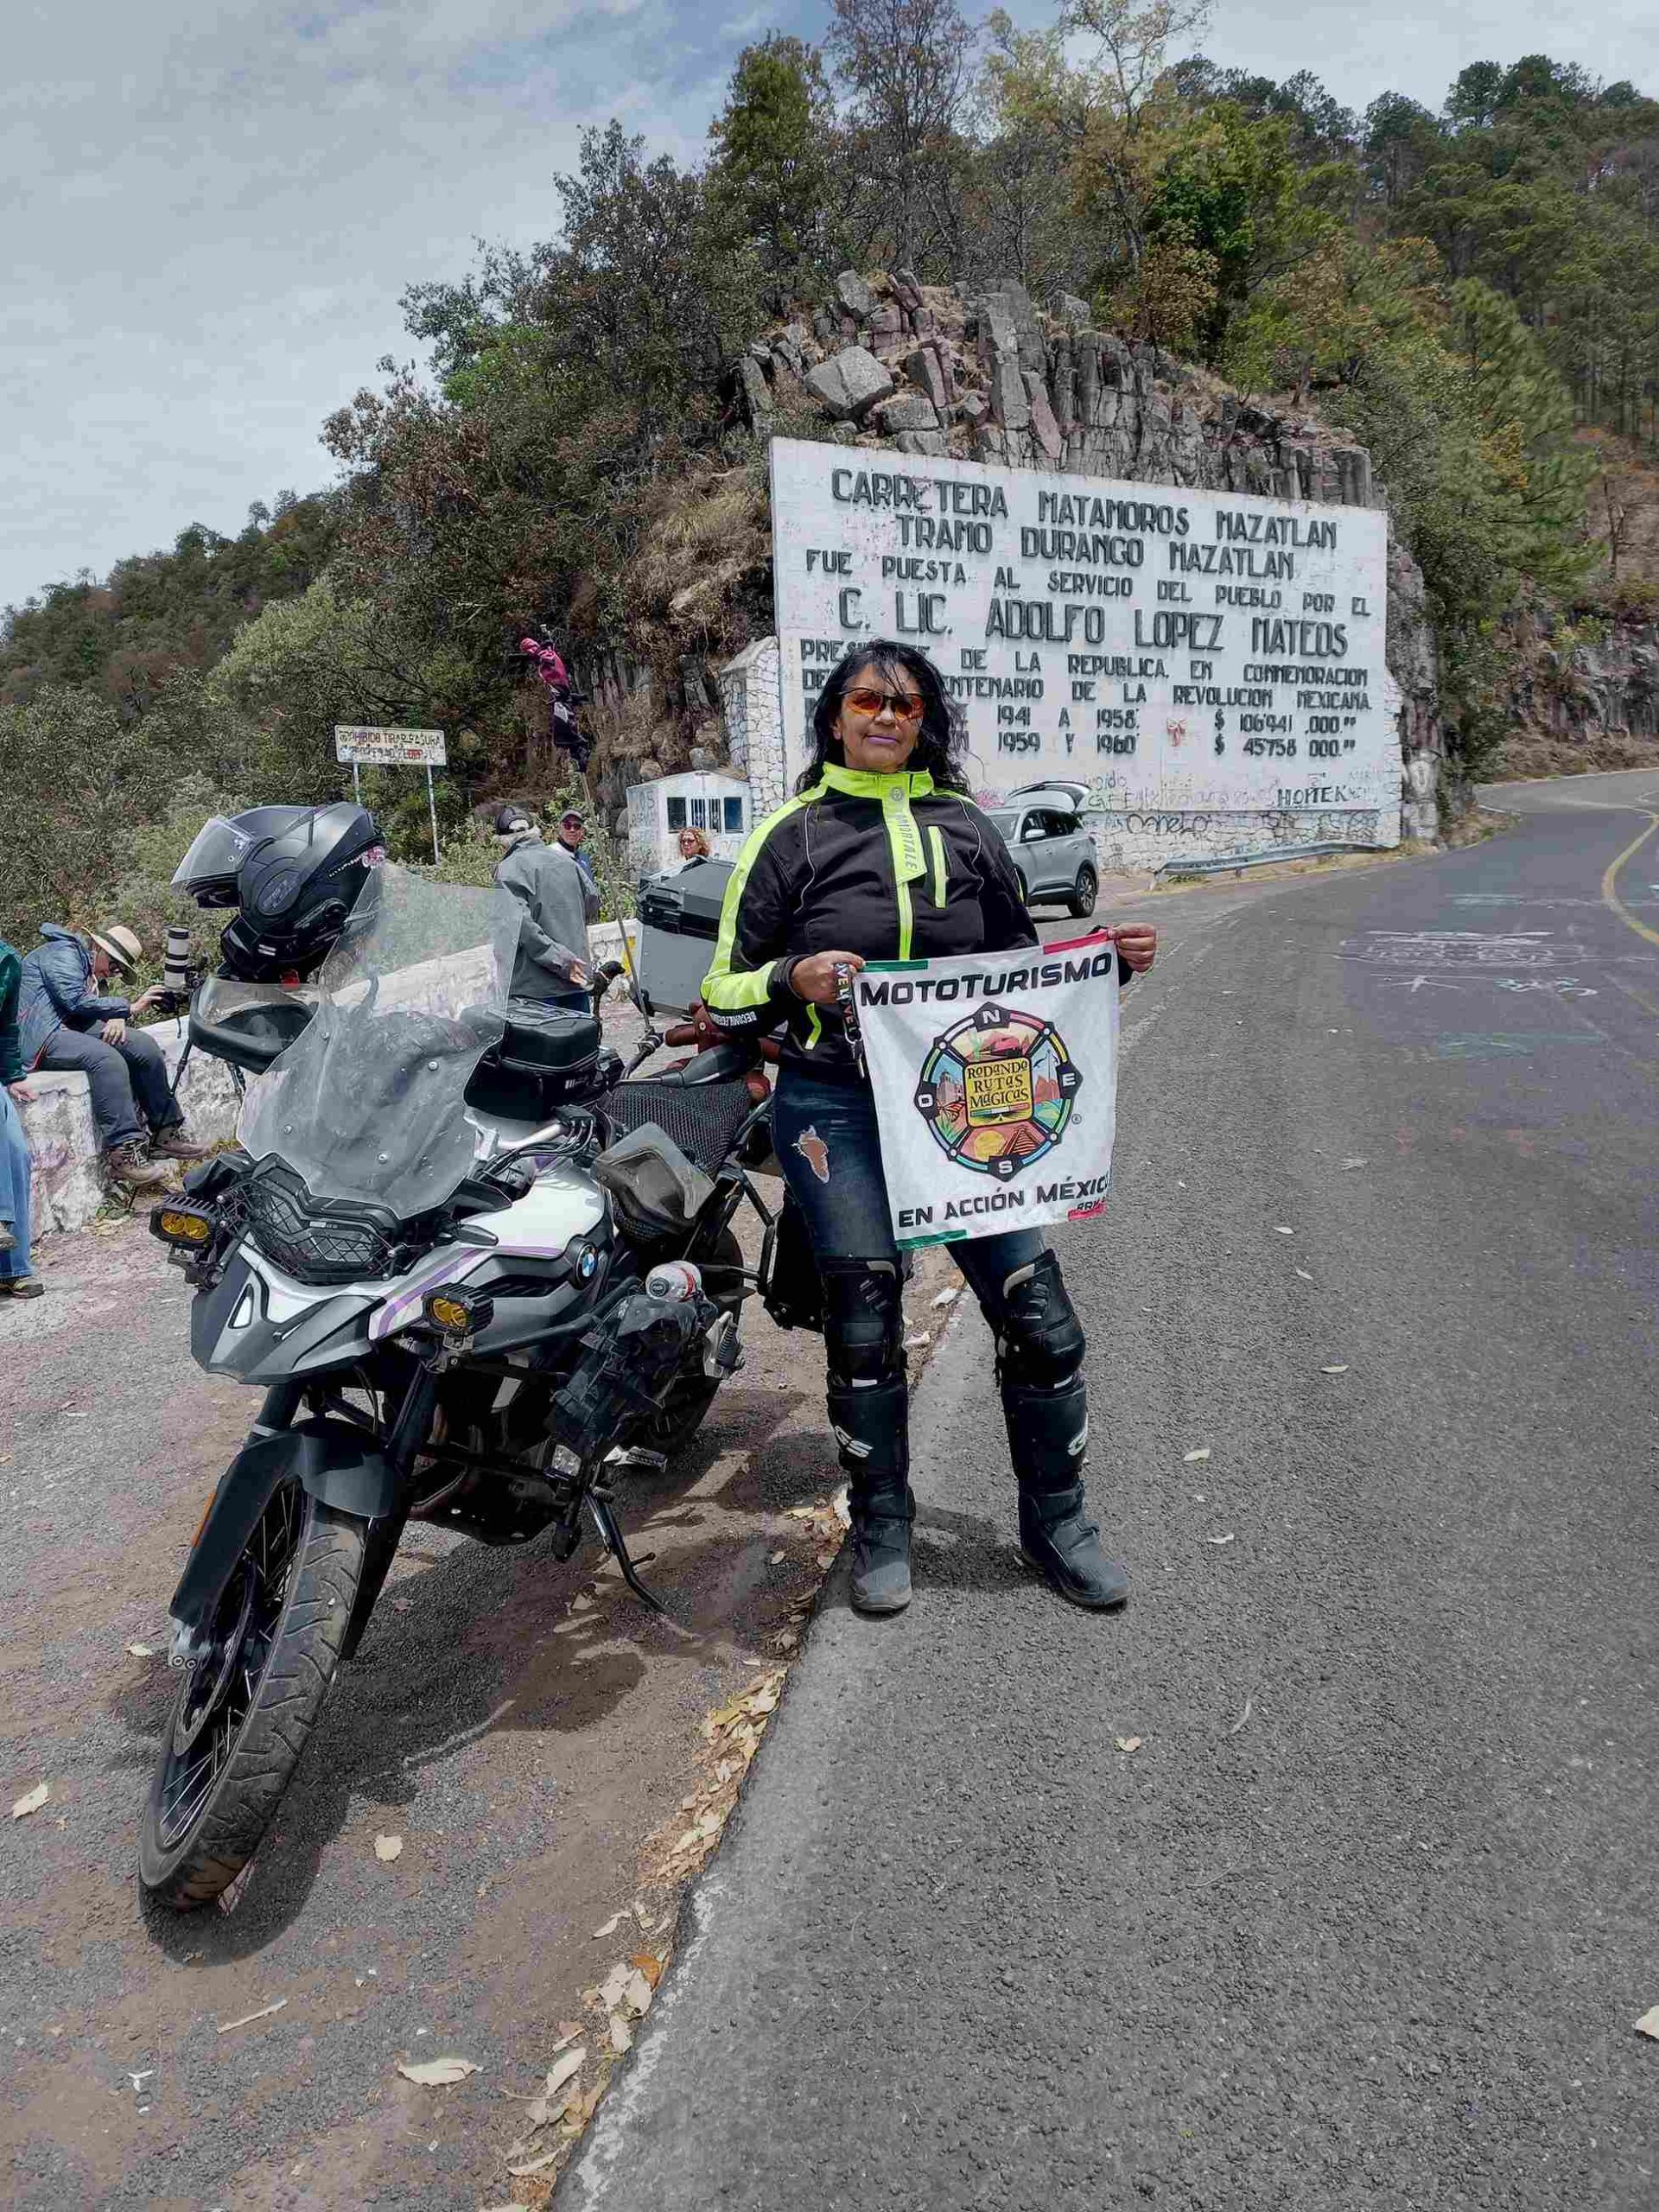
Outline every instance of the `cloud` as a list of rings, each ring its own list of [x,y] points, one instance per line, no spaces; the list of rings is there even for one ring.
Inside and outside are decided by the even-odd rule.
[[[327,481],[330,465],[316,440],[322,418],[373,375],[378,356],[413,353],[396,303],[409,283],[465,270],[480,236],[528,243],[556,227],[553,175],[575,164],[580,129],[613,113],[683,156],[696,152],[731,56],[714,25],[667,0],[576,6],[565,0],[404,0],[272,13],[248,0],[207,11],[190,0],[90,0],[88,6],[32,12],[8,43],[9,83],[0,92],[1,188],[13,208],[11,303],[0,355],[10,435],[0,463],[0,605],[43,584],[164,543],[194,518],[233,531],[251,499]]]

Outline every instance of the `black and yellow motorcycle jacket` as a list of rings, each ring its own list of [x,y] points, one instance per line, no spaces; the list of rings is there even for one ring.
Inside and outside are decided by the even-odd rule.
[[[1004,841],[971,798],[936,788],[930,772],[867,772],[826,764],[818,783],[759,823],[747,842],[727,889],[713,963],[702,987],[714,1024],[734,1035],[763,1033],[786,1024],[782,1059],[832,1080],[858,1081],[856,1064],[837,1011],[804,1001],[790,989],[786,975],[795,958],[817,951],[844,949],[874,960],[919,960],[1033,946],[1039,942]]]

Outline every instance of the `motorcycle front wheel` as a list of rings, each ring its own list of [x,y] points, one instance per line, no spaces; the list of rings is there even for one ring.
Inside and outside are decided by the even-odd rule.
[[[279,1484],[245,1548],[208,1625],[203,1654],[190,1668],[172,1713],[139,1834],[139,1880],[149,1897],[176,1911],[194,1910],[212,1903],[236,1879],[258,1847],[325,1702],[352,1614],[363,1567],[368,1522],[318,1503],[295,1481]]]

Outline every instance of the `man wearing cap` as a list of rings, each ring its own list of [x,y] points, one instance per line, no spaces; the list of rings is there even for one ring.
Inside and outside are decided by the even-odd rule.
[[[495,881],[512,894],[524,909],[511,995],[555,1004],[586,1007],[591,972],[586,925],[598,914],[598,893],[561,832],[558,841],[547,846],[525,807],[509,804],[498,811],[494,834],[504,856],[495,870]]]
[[[10,944],[0,939],[0,1296],[29,1300],[42,1294],[43,1285],[32,1271],[29,1253],[31,1226],[31,1157],[18,1109],[35,1096],[26,1086],[16,1012],[21,976],[21,957]]]
[[[84,1072],[88,1081],[93,1115],[111,1181],[134,1192],[160,1188],[169,1180],[162,1160],[195,1160],[207,1150],[186,1139],[160,1048],[148,1034],[128,1023],[162,995],[155,986],[133,999],[101,994],[113,969],[131,976],[143,954],[135,933],[117,924],[86,934],[45,924],[41,944],[22,962],[18,1013],[22,1058],[27,1068]]]
[[[597,881],[590,856],[584,849],[586,832],[585,818],[579,810],[569,809],[561,816],[556,842],[575,858],[594,900],[588,919],[597,917],[599,897]]]

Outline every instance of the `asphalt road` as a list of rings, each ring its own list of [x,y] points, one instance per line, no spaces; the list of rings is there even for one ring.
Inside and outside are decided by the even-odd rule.
[[[556,2200],[565,2212],[1100,2207],[1630,2208],[1659,2205],[1659,2046],[1632,2030],[1659,1994],[1655,1319],[1659,1300],[1659,833],[1603,877],[1659,810],[1659,776],[1637,773],[1493,794],[1523,817],[1512,834],[1440,859],[1185,897],[1165,905],[1166,951],[1128,1007],[1116,1184],[1107,1222],[1061,1241],[1091,1343],[1093,1497],[1135,1576],[1130,1608],[1108,1621],[1065,1609],[1020,1569],[982,1322],[963,1313],[918,1401],[918,1597],[905,1618],[870,1625],[836,1606],[819,1624],[639,2047]]]

